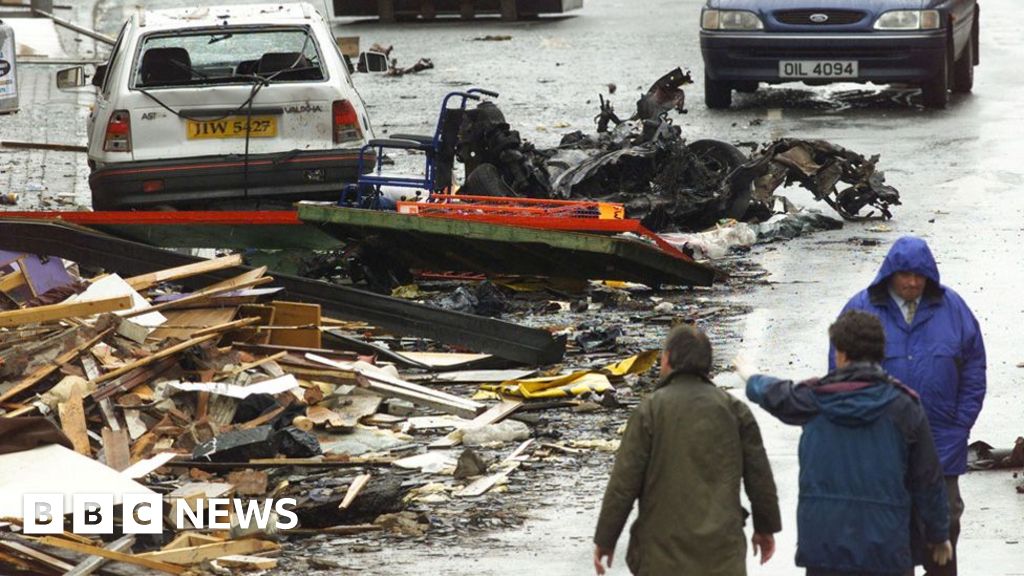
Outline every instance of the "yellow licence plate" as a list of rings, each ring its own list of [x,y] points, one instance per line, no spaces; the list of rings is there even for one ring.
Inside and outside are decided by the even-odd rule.
[[[247,118],[243,116],[234,116],[223,119],[203,121],[187,120],[187,139],[232,138],[242,138],[246,137]],[[249,133],[249,138],[275,137],[277,133],[277,118],[267,116],[254,116],[248,119]]]

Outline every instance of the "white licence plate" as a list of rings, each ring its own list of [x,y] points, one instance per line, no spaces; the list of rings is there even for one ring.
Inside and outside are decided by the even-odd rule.
[[[814,79],[823,78],[858,78],[858,61],[839,60],[835,61],[821,60],[802,60],[796,61],[784,60],[779,62],[779,78],[801,79],[806,78]]]

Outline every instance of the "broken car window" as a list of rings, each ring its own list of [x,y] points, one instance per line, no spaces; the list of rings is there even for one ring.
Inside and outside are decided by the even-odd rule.
[[[213,30],[180,34],[155,34],[147,37],[142,44],[132,87],[143,88],[171,86],[237,83],[251,83],[257,77],[274,81],[322,81],[325,77],[315,42],[304,28],[249,29],[245,28],[234,28],[228,31],[221,27]]]

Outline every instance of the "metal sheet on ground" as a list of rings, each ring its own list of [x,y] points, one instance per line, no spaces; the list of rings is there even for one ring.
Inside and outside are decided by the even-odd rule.
[[[715,276],[715,269],[670,255],[651,245],[631,239],[561,231],[529,229],[481,222],[440,218],[427,218],[390,212],[346,208],[316,204],[299,204],[299,218],[305,222],[319,224],[323,230],[345,242],[359,241],[372,250],[385,253],[408,268],[432,271],[462,271],[569,278],[622,280],[643,283],[651,286],[670,285],[711,285]]]

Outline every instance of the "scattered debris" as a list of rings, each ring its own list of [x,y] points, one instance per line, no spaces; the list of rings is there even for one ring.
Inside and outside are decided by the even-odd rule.
[[[968,467],[972,470],[982,470],[999,469],[1020,468],[1024,467],[1024,437],[1018,437],[1015,441],[1013,447],[1008,449],[997,449],[983,441],[975,441],[968,446]]]
[[[540,149],[522,140],[493,102],[483,102],[465,114],[459,133],[456,157],[465,164],[467,177],[463,191],[468,194],[538,198],[587,199],[624,204],[627,218],[639,218],[644,226],[654,231],[701,230],[726,217],[760,223],[772,217],[776,190],[783,185],[800,184],[839,213],[845,219],[892,218],[891,206],[900,204],[897,189],[885,184],[883,173],[876,170],[878,155],[869,158],[825,141],[784,139],[765,145],[749,157],[729,143],[704,139],[687,141],[668,115],[668,111],[685,112],[685,95],[680,87],[691,82],[690,75],[677,68],[658,80],[637,102],[635,114],[623,121],[615,112],[612,104],[601,95],[595,136],[576,132],[564,136],[556,149]]]

